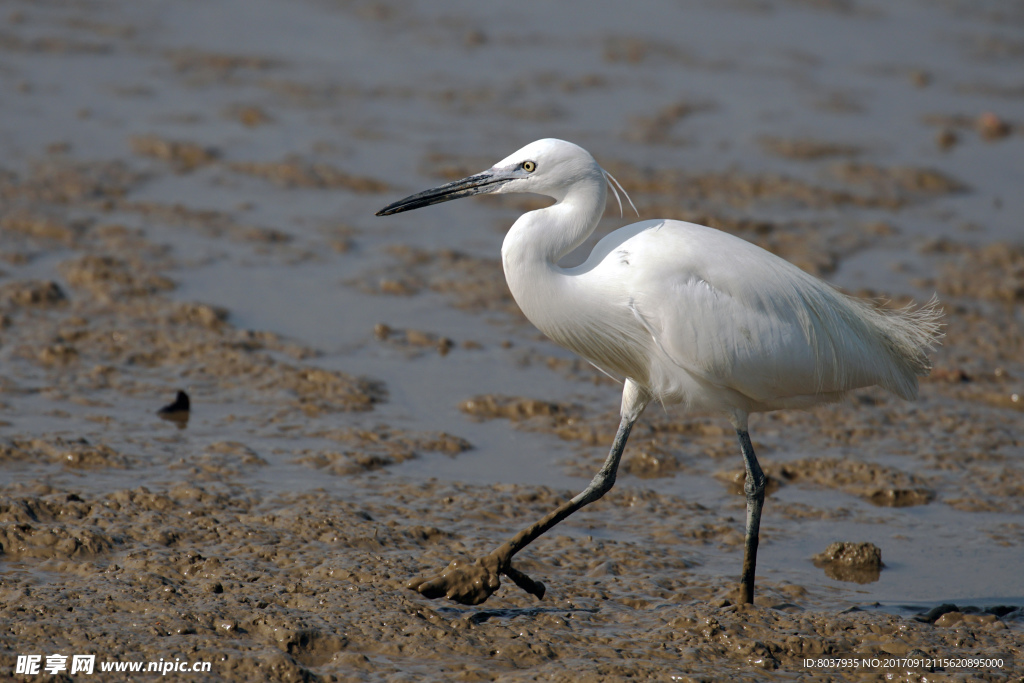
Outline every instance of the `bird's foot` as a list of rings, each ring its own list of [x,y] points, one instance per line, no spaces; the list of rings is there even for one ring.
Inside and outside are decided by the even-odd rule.
[[[511,566],[510,558],[503,557],[495,552],[470,562],[465,558],[453,560],[444,571],[433,577],[411,579],[405,587],[415,590],[428,599],[434,599],[443,596],[462,604],[473,605],[481,604],[500,587],[500,575],[504,574],[521,588],[540,599],[544,596],[545,588],[543,583],[535,581],[522,572]]]

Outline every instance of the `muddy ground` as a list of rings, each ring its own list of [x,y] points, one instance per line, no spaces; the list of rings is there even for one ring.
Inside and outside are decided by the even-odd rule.
[[[767,679],[1020,680],[1024,677],[1024,434],[1024,175],[1024,13],[1001,3],[806,2],[651,4],[645,12],[568,3],[485,7],[460,3],[231,1],[186,5],[97,0],[51,3],[8,0],[0,12],[0,679],[37,680],[51,675],[17,673],[18,656],[94,654],[100,680],[150,680],[157,674],[100,673],[99,662],[211,662],[209,673],[170,672],[184,680],[763,680]],[[750,431],[769,480],[754,606],[738,606],[734,594],[742,553],[742,460],[726,421],[652,406],[633,431],[615,490],[518,555],[516,565],[548,586],[541,602],[508,583],[480,607],[426,600],[404,587],[408,579],[488,551],[583,488],[602,461],[617,424],[617,384],[541,337],[519,313],[503,282],[497,250],[516,214],[544,204],[532,197],[483,198],[381,220],[373,212],[406,194],[481,170],[533,138],[569,138],[589,148],[630,194],[641,216],[694,220],[742,236],[851,291],[893,307],[940,297],[947,333],[914,404],[870,388],[832,406],[754,416]],[[822,657],[880,659],[872,669],[807,663]],[[192,398],[189,414],[156,415],[181,389]],[[612,203],[599,234],[627,223]]]

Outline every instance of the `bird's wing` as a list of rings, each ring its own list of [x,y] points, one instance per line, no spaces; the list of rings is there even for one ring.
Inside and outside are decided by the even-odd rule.
[[[856,368],[844,361],[849,341],[836,344],[847,331],[831,317],[832,297],[845,298],[827,285],[783,260],[743,240],[707,227],[667,220],[662,224],[638,232],[619,247],[629,254],[629,267],[624,268],[632,295],[630,305],[663,354],[676,365],[703,380],[738,392],[759,403],[769,404],[787,398],[845,391],[859,385]]]

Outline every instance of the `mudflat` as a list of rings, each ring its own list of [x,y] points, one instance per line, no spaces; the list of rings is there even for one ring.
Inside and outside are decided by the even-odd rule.
[[[1024,13],[1002,3],[872,5],[864,2],[652,3],[642,12],[581,2],[424,6],[395,2],[229,0],[195,3],[8,2],[0,16],[0,679],[82,678],[71,657],[91,654],[97,679],[135,680],[131,662],[189,680],[764,680],[768,679],[1015,680],[1024,675],[1024,572],[1024,240],[1020,161],[1024,156]],[[768,480],[755,606],[735,604],[743,534],[742,460],[727,422],[652,405],[633,430],[615,489],[517,554],[516,565],[548,588],[541,601],[508,583],[475,608],[423,598],[405,585],[458,559],[483,555],[584,488],[604,458],[618,422],[618,385],[538,334],[520,314],[505,285],[498,253],[505,228],[542,199],[493,196],[385,219],[372,214],[397,197],[484,169],[525,143],[545,136],[584,145],[630,194],[642,217],[692,220],[739,235],[860,296],[897,307],[939,295],[947,332],[916,403],[867,389],[836,405],[754,416],[751,431]],[[612,202],[595,238],[631,221]],[[186,391],[190,408],[157,413]]]

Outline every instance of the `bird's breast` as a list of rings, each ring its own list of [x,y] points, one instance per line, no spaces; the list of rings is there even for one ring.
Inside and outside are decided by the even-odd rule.
[[[524,287],[513,278],[509,278],[510,289],[522,311],[535,327],[556,343],[580,356],[607,374],[618,379],[629,378],[646,385],[649,369],[651,337],[638,322],[630,309],[628,298],[601,286],[601,282],[581,275],[570,275],[562,271],[534,277],[530,286]]]

